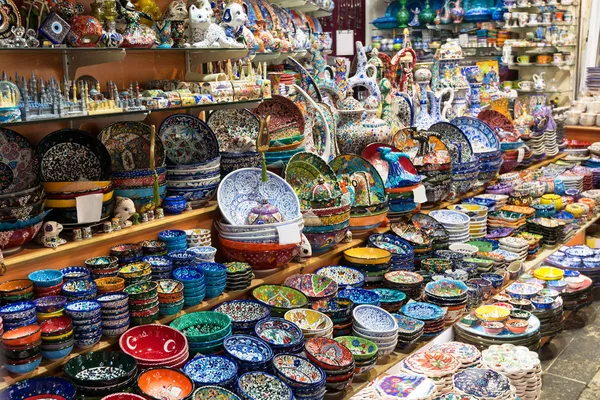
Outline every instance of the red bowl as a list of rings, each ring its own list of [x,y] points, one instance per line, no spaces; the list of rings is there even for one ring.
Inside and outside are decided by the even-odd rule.
[[[34,287],[33,291],[35,295],[48,296],[48,293],[54,293],[58,291],[60,292],[64,283],[64,281],[60,283],[59,284],[47,287],[42,288],[40,287]]]
[[[142,362],[138,361],[138,366],[142,369],[146,369],[154,367],[162,366],[167,367],[175,367],[181,363],[185,364],[189,357],[189,348],[186,347],[180,356],[173,360],[168,362],[161,361],[153,362]]]
[[[296,245],[275,251],[255,250],[242,250],[229,247],[224,241],[224,239],[220,239],[222,244],[221,248],[227,261],[234,261],[245,262],[251,265],[255,270],[280,268],[288,264],[299,252],[299,247]]]
[[[52,336],[57,336],[69,332],[73,327],[71,319],[68,317],[65,316],[61,317],[57,317],[51,318],[41,323],[41,335],[45,337]]]
[[[221,244],[229,248],[237,250],[262,251],[277,251],[297,247],[299,243],[297,244],[280,245],[276,243],[260,243],[240,242],[226,239],[219,237]]]
[[[172,400],[177,400],[184,399],[191,395],[194,389],[194,385],[192,380],[182,372],[178,370],[169,368],[159,367],[158,368],[150,369],[143,372],[137,377],[137,386],[141,393],[146,397],[153,400],[163,398],[162,394],[167,387],[171,389],[170,392],[174,395],[169,397]]]
[[[2,343],[8,346],[20,346],[25,345],[36,342],[41,339],[41,327],[38,325],[29,325],[23,327],[17,328],[13,330],[5,332],[2,336]]]
[[[176,360],[181,357],[181,353],[188,348],[187,338],[180,332],[167,326],[151,324],[135,327],[124,333],[119,340],[119,344],[122,351],[136,358],[139,362],[148,363],[158,362],[167,363]]]

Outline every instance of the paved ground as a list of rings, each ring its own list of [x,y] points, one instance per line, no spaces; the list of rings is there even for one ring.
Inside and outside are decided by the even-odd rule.
[[[600,293],[596,293],[596,300],[592,305],[573,314],[565,323],[565,330],[542,348],[540,356],[544,373],[541,400],[600,400]]]

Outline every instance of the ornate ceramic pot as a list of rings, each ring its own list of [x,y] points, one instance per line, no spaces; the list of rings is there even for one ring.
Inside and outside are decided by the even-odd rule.
[[[377,110],[366,110],[366,117],[361,123],[363,133],[366,137],[367,144],[374,143],[389,143],[391,139],[392,133],[391,129],[387,122],[383,119],[377,118]]]
[[[336,136],[339,148],[341,154],[360,154],[366,145],[370,143],[369,138],[363,132],[363,128],[361,124],[361,120],[364,109],[360,103],[356,99],[349,97],[338,103],[339,124],[336,132]]]

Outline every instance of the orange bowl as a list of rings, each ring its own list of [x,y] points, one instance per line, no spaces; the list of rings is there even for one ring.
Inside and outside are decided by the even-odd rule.
[[[219,237],[221,243],[229,248],[236,250],[264,251],[276,251],[294,248],[298,246],[297,244],[280,245],[276,243],[268,243],[266,244],[260,243],[240,242],[226,239]]]
[[[2,343],[7,346],[21,346],[37,342],[41,339],[41,327],[38,325],[30,325],[18,328],[13,330],[5,332],[2,336]]]
[[[137,379],[137,385],[143,396],[155,400],[163,399],[162,393],[166,387],[171,388],[170,393],[172,393],[171,400],[185,399],[194,391],[194,385],[191,379],[182,372],[175,369],[162,367],[157,367],[145,371],[140,374]]]
[[[374,225],[378,223],[383,223],[387,216],[387,210],[384,212],[379,214],[359,217],[350,217],[350,226],[353,227],[370,226]]]
[[[24,294],[31,292],[33,289],[33,282],[28,279],[15,279],[17,280],[12,280],[4,282],[0,284],[0,294],[7,296],[12,296]]]

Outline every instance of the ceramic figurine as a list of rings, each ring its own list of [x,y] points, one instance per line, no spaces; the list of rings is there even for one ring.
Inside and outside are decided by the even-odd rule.
[[[351,89],[357,86],[364,86],[369,92],[369,96],[374,96],[377,103],[381,102],[381,94],[378,87],[376,78],[377,74],[376,67],[367,63],[368,61],[365,49],[360,41],[356,41],[357,63],[356,71],[355,75],[348,79],[348,92],[351,92]],[[371,74],[366,73],[368,69],[372,70]]]
[[[351,243],[353,239],[352,238],[352,232],[349,230],[348,230],[345,235],[344,239],[343,240],[344,243]]]
[[[117,196],[114,211],[114,217],[118,218],[119,228],[125,228],[131,226],[132,222],[128,220],[136,213],[135,203],[131,199],[123,197]]]
[[[90,226],[87,226],[82,228],[82,236],[83,240],[87,240],[92,238],[92,231]]]
[[[163,219],[164,217],[164,209],[160,207],[159,207],[155,209],[155,215],[157,219]],[[187,204],[186,206],[186,212],[187,210]],[[190,206],[191,208],[191,205]]]
[[[412,20],[408,23],[408,26],[415,27],[419,27],[420,25],[419,18],[420,10],[418,7],[409,11],[413,12],[413,16]]]
[[[297,258],[298,262],[304,263],[305,262],[312,256],[312,248],[308,240],[304,234],[301,234],[301,242],[299,246],[300,249]]]
[[[158,35],[159,43],[158,48],[171,48],[172,44],[170,43],[171,31],[171,20],[165,19],[155,21],[155,29]]]
[[[240,37],[244,38],[243,32],[243,28],[247,21],[247,16],[242,5],[238,3],[233,2],[227,5],[223,13],[223,26],[226,36],[234,40],[238,40]]]
[[[51,248],[55,248],[66,243],[67,241],[59,237],[59,234],[63,231],[63,226],[57,222],[53,221],[46,221],[42,226],[39,236],[39,243],[45,247]]]
[[[545,80],[544,80],[543,76],[545,72],[541,72],[538,76],[538,74],[533,74],[532,79],[533,77],[533,86],[535,90],[540,91],[545,90],[546,86]]]
[[[133,221],[133,225],[139,225],[137,224],[148,222],[148,217],[147,212],[143,212],[140,214],[136,212],[136,213],[133,214],[132,219]]]
[[[117,3],[117,9],[121,20],[125,22],[125,28],[122,33],[123,37],[122,47],[139,47],[144,48],[151,47],[155,44],[156,36],[153,30],[146,25],[141,23],[141,17],[151,20],[151,18],[148,14],[136,10],[134,5],[128,0],[120,0]]]
[[[122,35],[116,31],[116,24],[115,20],[118,14],[116,10],[116,0],[112,0],[110,1],[104,1],[104,10],[103,14],[104,20],[104,26],[105,28],[100,39],[99,43],[99,47],[113,48],[117,48],[122,44],[124,39]]]
[[[213,11],[208,3],[205,0],[199,8],[192,4],[189,9],[189,34],[188,43],[184,44],[187,47],[208,48],[206,47],[231,47],[240,48],[245,45],[236,41],[232,38],[228,37],[222,27],[212,22]]]

